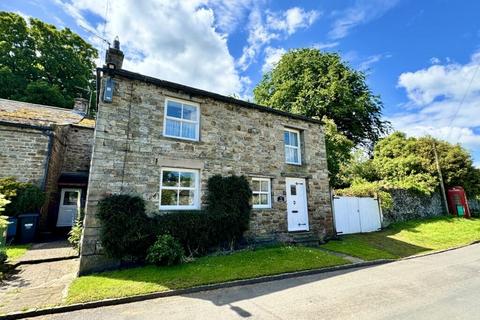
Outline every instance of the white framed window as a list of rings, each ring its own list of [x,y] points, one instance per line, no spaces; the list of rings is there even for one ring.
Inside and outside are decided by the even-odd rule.
[[[300,131],[292,129],[285,129],[284,134],[285,156],[285,160],[287,164],[294,164],[301,165],[301,159],[300,136]]]
[[[175,168],[162,168],[160,180],[160,201],[159,206],[160,210],[178,210],[199,209],[199,185],[200,187],[199,178],[199,171],[195,170]]]
[[[171,98],[167,98],[165,101],[164,122],[163,136],[195,141],[199,141],[199,126],[200,108],[198,104]]]
[[[252,202],[253,208],[271,208],[271,180],[267,178],[252,178]]]

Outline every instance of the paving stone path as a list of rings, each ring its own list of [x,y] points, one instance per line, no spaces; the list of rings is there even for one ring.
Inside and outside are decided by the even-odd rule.
[[[41,243],[34,243],[31,247],[17,262],[32,262],[40,260],[53,259],[74,257],[78,256],[78,252],[65,240],[56,241]]]
[[[0,284],[0,315],[3,314],[50,306],[58,305],[62,303],[66,296],[68,287],[75,278],[78,272],[79,260],[76,256],[76,252],[62,242],[46,243],[34,244],[20,260],[27,264],[21,264],[14,269]],[[38,260],[51,259],[60,259],[65,258],[66,260],[43,262],[38,263]]]

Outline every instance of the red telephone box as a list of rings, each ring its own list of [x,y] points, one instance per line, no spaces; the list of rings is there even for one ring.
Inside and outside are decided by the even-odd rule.
[[[450,213],[456,216],[470,218],[470,212],[466,195],[464,189],[458,186],[454,187],[448,189],[448,193],[447,197]]]

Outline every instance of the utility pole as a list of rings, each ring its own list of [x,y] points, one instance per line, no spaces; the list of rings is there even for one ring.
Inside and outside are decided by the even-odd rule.
[[[449,213],[450,215],[449,211],[447,199],[444,184],[443,177],[440,166],[437,152],[435,140],[432,137],[432,142],[435,159],[439,179],[440,183],[441,190],[445,208],[448,215]]]

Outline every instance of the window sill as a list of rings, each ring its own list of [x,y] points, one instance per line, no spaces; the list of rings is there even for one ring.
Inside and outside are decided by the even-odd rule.
[[[201,144],[204,142],[200,140],[193,140],[181,138],[170,136],[161,135],[161,137],[159,138],[166,140],[178,142],[182,142],[192,144]]]

